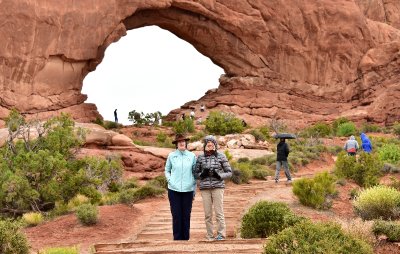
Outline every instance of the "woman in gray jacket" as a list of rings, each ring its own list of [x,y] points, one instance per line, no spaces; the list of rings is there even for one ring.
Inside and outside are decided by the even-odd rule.
[[[209,240],[223,240],[226,236],[226,228],[223,209],[223,204],[224,186],[225,188],[224,179],[232,177],[232,171],[228,161],[225,155],[217,151],[217,140],[211,135],[204,138],[204,154],[200,155],[197,159],[195,170],[195,177],[200,180],[199,189],[200,187],[202,197],[205,216],[205,220],[207,232],[206,238]],[[218,225],[217,231],[217,235],[214,239],[212,216],[213,212],[213,206],[215,212]]]

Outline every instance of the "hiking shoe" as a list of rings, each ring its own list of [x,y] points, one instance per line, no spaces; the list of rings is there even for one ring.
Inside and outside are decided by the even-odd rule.
[[[225,239],[222,235],[218,234],[216,238],[215,236],[215,240],[224,240]]]
[[[275,183],[278,183],[280,181],[277,179],[276,178]]]

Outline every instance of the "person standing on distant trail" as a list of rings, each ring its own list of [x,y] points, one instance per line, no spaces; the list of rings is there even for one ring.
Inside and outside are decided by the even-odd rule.
[[[349,140],[347,140],[344,146],[344,151],[345,149],[349,156],[355,156],[359,148],[359,145],[357,141],[356,141],[354,135],[350,136]]]
[[[277,160],[276,165],[275,182],[278,183],[279,181],[280,170],[282,166],[283,167],[287,180],[288,183],[292,182],[292,178],[290,173],[287,159],[290,152],[289,145],[286,143],[284,138],[281,138],[280,141],[277,146]]]
[[[189,240],[190,236],[190,221],[192,206],[196,184],[194,176],[194,169],[196,161],[196,157],[195,154],[187,150],[187,146],[189,138],[182,134],[177,134],[174,141],[172,143],[176,145],[176,150],[170,153],[168,156],[165,167],[165,174],[168,184],[168,195],[173,222],[173,240]]]
[[[114,115],[115,123],[119,123],[118,122],[117,109],[114,110]]]

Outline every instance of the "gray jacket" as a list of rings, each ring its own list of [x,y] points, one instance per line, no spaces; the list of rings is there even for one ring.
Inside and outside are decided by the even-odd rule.
[[[206,189],[223,188],[225,187],[224,180],[232,176],[232,170],[226,157],[224,154],[217,151],[210,155],[203,154],[198,156],[196,163],[194,175],[196,179],[200,179],[200,183],[199,186],[201,190]],[[213,141],[216,148],[217,144],[215,138],[211,136],[207,136],[205,139],[205,145],[209,141]],[[208,171],[208,173],[206,174],[203,173]]]
[[[344,150],[348,151],[353,148],[355,148],[356,152],[359,148],[359,145],[357,141],[356,141],[354,136],[351,136],[349,140],[345,143],[344,148]]]

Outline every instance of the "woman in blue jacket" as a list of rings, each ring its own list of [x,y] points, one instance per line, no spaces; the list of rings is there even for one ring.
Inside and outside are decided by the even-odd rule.
[[[371,153],[372,151],[372,144],[371,142],[365,133],[361,133],[360,138],[361,136],[362,145],[362,149],[367,153]]]
[[[190,236],[190,219],[195,188],[195,181],[193,173],[196,161],[195,154],[187,150],[187,144],[189,139],[184,135],[178,134],[172,143],[176,145],[176,151],[172,152],[168,155],[167,161],[165,167],[165,173],[168,183],[168,195],[173,222],[173,234],[174,240],[189,240]]]

